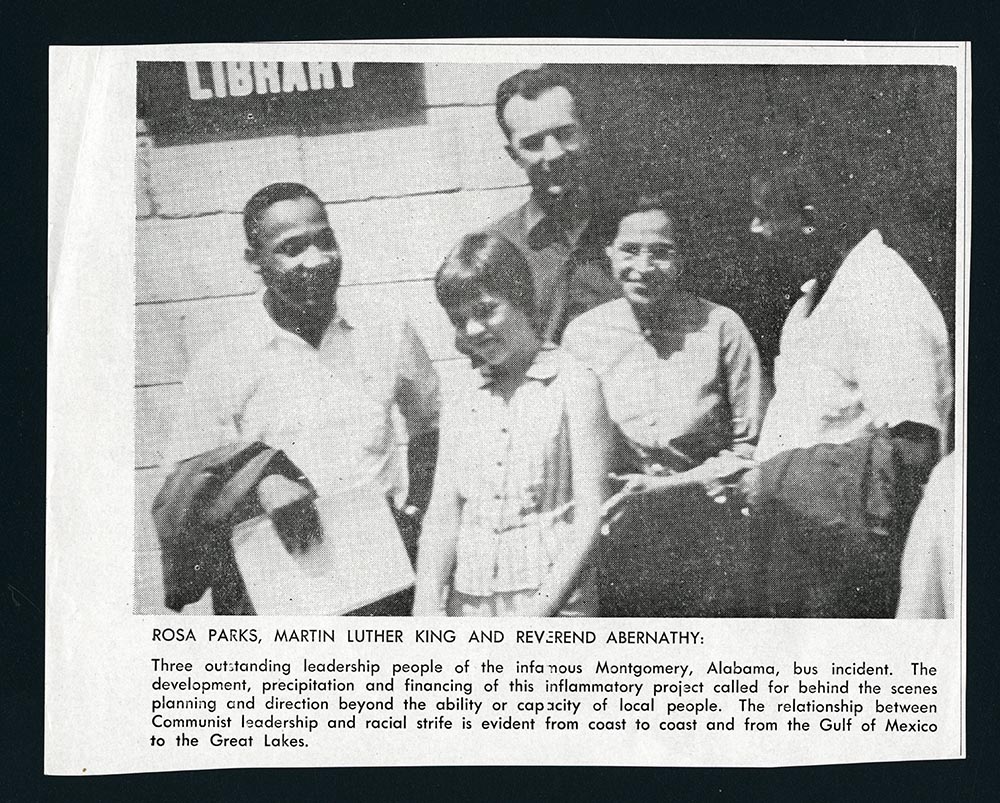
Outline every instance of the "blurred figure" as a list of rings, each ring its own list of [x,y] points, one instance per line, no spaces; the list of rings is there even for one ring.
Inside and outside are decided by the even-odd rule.
[[[641,197],[627,205],[607,253],[624,296],[585,313],[568,325],[562,346],[596,371],[620,442],[614,468],[624,485],[607,510],[613,520],[601,545],[602,613],[608,616],[721,616],[748,614],[747,590],[735,581],[743,561],[741,532],[747,526],[741,513],[726,502],[724,487],[728,477],[749,466],[762,415],[760,362],[753,339],[735,312],[683,291],[677,284],[684,267],[685,228],[671,195]]]
[[[955,490],[955,460],[953,453],[944,458],[933,471],[924,490],[923,497],[914,516],[902,558],[900,598],[896,614],[897,618],[953,618],[955,614],[954,595],[954,549],[956,541]]]
[[[767,410],[755,456],[761,467],[745,474],[741,485],[753,509],[755,525],[770,549],[765,587],[772,616],[892,617],[899,594],[899,565],[905,536],[922,488],[945,446],[953,392],[949,344],[944,319],[928,292],[900,255],[885,244],[879,231],[858,227],[849,205],[804,164],[770,166],[753,178],[753,233],[784,249],[788,270],[804,282],[801,297],[786,318],[775,368],[776,393]]]
[[[590,556],[599,533],[601,505],[606,496],[609,423],[595,375],[554,346],[544,344],[531,323],[534,306],[532,271],[515,246],[502,237],[489,233],[466,236],[447,258],[436,276],[436,291],[455,328],[458,348],[483,364],[482,379],[444,411],[441,456],[419,555],[415,615],[507,616],[596,615]]]

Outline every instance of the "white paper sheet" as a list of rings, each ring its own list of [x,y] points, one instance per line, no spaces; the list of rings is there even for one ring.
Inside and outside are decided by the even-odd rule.
[[[350,612],[411,586],[414,581],[414,573],[386,501],[373,490],[360,489],[334,496],[319,498],[315,502],[322,528],[322,539],[301,552],[290,554],[284,547],[269,517],[263,516],[236,527],[233,536],[234,553],[257,615],[337,615]]]

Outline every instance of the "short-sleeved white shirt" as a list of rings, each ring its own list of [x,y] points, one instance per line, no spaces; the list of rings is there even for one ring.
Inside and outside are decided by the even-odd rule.
[[[341,304],[317,349],[275,324],[265,309],[262,301],[232,322],[218,338],[196,357],[187,376],[165,457],[167,462],[175,462],[231,441],[250,442],[257,440],[284,451],[309,479],[320,495],[336,493],[372,483],[399,502],[406,496],[406,476],[394,434],[392,409],[398,404],[410,437],[438,427],[439,397],[438,378],[422,344],[409,322],[376,301],[366,300],[361,308]]]
[[[767,411],[755,455],[763,461],[785,450],[810,447],[822,443],[847,443],[874,426],[895,426],[907,420],[932,427],[945,436],[953,397],[952,366],[948,335],[943,316],[921,281],[897,252],[885,245],[879,231],[873,230],[847,255],[824,295],[814,309],[815,280],[803,285],[803,294],[789,314],[782,331],[780,353],[775,363],[776,393]]]

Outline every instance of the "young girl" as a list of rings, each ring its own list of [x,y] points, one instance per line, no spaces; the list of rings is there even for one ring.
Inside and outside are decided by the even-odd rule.
[[[418,560],[415,615],[509,616],[595,615],[597,607],[588,559],[599,533],[601,505],[606,496],[610,428],[596,375],[556,348],[542,343],[531,322],[534,301],[531,269],[514,245],[499,235],[485,233],[466,236],[447,258],[436,276],[436,294],[456,329],[456,346],[480,365],[481,377],[446,410],[432,500],[424,525]]]

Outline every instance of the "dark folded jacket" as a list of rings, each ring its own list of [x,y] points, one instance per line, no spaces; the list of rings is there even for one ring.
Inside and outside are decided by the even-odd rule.
[[[167,608],[177,611],[200,599],[208,588],[213,588],[213,606],[216,613],[253,613],[237,568],[229,540],[234,526],[263,513],[256,496],[256,487],[263,477],[279,474],[304,485],[312,492],[311,486],[300,470],[280,451],[256,442],[251,444],[227,444],[181,462],[169,476],[154,500],[152,512],[161,548],[165,602]]]
[[[893,616],[899,591],[899,568],[913,501],[920,494],[907,487],[910,475],[900,463],[890,430],[884,427],[845,444],[826,444],[786,451],[761,464],[759,494],[755,504],[754,519],[759,549],[767,551],[764,587],[772,616],[796,617],[803,616],[860,618]]]

